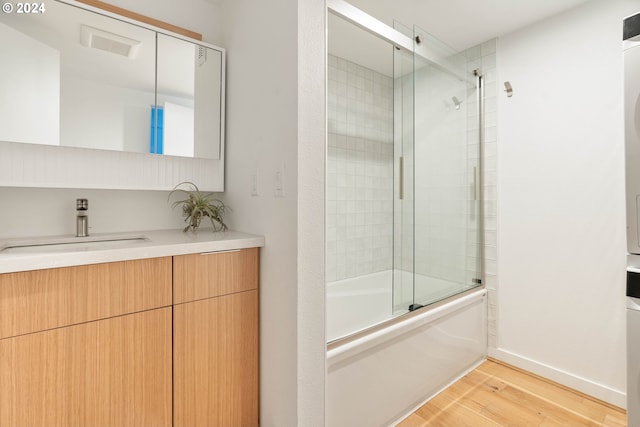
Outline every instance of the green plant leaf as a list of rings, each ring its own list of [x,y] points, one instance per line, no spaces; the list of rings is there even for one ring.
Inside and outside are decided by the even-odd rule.
[[[220,200],[215,197],[214,193],[202,193],[194,183],[187,181],[175,186],[173,190],[169,193],[168,202],[176,191],[188,195],[188,199],[177,200],[172,203],[172,209],[181,206],[183,219],[188,225],[182,230],[186,232],[190,229],[196,231],[203,216],[209,217],[211,223],[214,231],[227,230],[228,228],[224,221],[224,215],[229,208]],[[190,190],[182,188],[183,187],[191,188]]]

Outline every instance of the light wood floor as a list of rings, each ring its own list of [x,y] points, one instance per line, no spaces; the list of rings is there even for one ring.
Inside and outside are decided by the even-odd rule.
[[[626,426],[626,416],[625,411],[555,383],[493,360],[488,360],[428,402],[397,426],[402,427],[416,427],[420,426],[439,427],[486,427],[507,426],[511,427],[556,426],[561,427],[593,426],[616,427]]]

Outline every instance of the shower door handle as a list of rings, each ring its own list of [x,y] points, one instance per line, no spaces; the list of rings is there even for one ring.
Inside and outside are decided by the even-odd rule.
[[[479,194],[478,183],[477,168],[475,165],[473,168],[473,184],[472,182],[473,188],[473,200],[476,201],[478,200],[478,192]]]
[[[404,199],[404,157],[400,155],[399,160],[399,199],[402,200]]]

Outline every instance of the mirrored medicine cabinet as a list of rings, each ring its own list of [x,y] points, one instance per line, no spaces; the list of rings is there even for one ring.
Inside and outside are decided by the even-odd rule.
[[[204,189],[223,190],[224,163],[225,55],[224,49],[74,0],[46,0],[38,13],[0,13],[0,185],[94,188],[168,189],[184,180],[199,182]],[[16,162],[24,167],[18,172]]]

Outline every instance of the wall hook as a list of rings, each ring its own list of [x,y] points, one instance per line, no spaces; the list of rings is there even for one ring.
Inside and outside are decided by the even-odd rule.
[[[512,97],[513,93],[513,89],[509,81],[505,81],[504,84],[505,88],[505,92],[506,92],[508,97]]]

